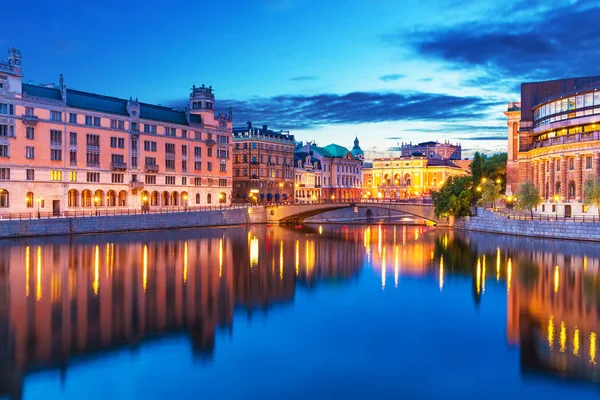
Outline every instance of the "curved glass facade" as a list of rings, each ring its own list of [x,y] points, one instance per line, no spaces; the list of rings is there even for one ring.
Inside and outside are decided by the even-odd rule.
[[[584,93],[573,96],[566,97],[538,106],[534,111],[534,127],[546,125],[563,120],[596,114],[600,114],[600,91],[594,91],[592,92]]]

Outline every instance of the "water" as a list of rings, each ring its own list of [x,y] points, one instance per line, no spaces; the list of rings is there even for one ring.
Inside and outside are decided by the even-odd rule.
[[[255,227],[172,231],[0,241],[0,394],[13,398],[52,399],[288,398],[529,399],[569,399],[600,394],[597,340],[600,329],[600,252],[599,245],[450,232],[415,226],[367,226],[315,225],[299,229]]]

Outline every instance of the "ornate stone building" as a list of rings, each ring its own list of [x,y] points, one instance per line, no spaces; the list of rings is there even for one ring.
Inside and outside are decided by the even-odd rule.
[[[322,196],[323,176],[323,169],[320,160],[314,157],[310,142],[307,146],[306,151],[296,151],[294,160],[295,188],[295,201],[298,203],[304,203],[321,200]]]
[[[399,146],[388,149],[393,152],[400,152],[401,157],[419,156],[423,156],[429,159],[438,159],[461,160],[462,149],[460,144],[452,144],[447,141],[443,143],[435,141],[429,141],[415,144],[409,143],[403,143]]]
[[[600,174],[600,93],[600,75],[591,77],[573,78],[541,82],[525,83],[521,85],[521,103],[510,103],[505,114],[508,118],[508,145],[507,194],[515,194],[522,181],[531,181],[537,186],[543,199],[543,203],[536,212],[569,216],[591,213],[583,203],[583,187],[589,176]]]
[[[228,203],[231,196],[231,113],[214,115],[215,100],[212,87],[192,87],[188,108],[181,110],[144,103],[132,98],[128,100],[68,89],[61,75],[59,85],[31,85],[22,82],[21,53],[15,48],[9,50],[8,61],[0,61],[0,213],[22,213],[51,212],[55,215],[98,209],[121,210],[159,207],[163,208]]]
[[[234,158],[233,167],[233,202],[270,202],[291,201],[293,197],[294,185],[294,151],[295,141],[294,136],[282,131],[277,132],[269,129],[267,125],[263,125],[262,128],[253,127],[251,121],[244,127],[237,127],[233,129],[233,140],[234,144],[233,153]]]

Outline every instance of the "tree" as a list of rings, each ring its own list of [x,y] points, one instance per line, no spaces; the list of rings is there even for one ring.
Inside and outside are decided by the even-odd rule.
[[[483,176],[483,165],[485,156],[477,152],[473,155],[473,159],[470,165],[470,169],[472,178],[473,185],[475,186],[479,185]]]
[[[594,175],[589,177],[586,181],[584,185],[584,204],[588,205],[592,205],[597,207],[599,216],[600,218],[600,179]]]
[[[495,207],[495,201],[499,200],[502,196],[501,192],[502,188],[499,184],[496,184],[493,180],[489,179],[485,183],[481,185],[482,193],[482,198],[485,203],[491,202],[493,207]]]
[[[432,197],[436,216],[438,217],[442,216],[446,217],[450,215],[457,217],[470,215],[470,207],[474,200],[471,177],[466,176],[464,177],[451,177],[447,180],[439,191],[432,193]]]
[[[520,210],[529,210],[533,219],[533,208],[537,207],[542,201],[539,191],[532,181],[524,181],[520,186],[517,192],[517,201],[516,208]]]

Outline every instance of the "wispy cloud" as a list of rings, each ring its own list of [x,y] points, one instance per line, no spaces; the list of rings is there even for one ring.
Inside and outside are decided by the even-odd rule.
[[[292,77],[288,79],[291,81],[314,81],[319,79],[319,77],[317,76],[295,76],[297,77]]]
[[[386,74],[388,75],[384,75],[379,78],[380,80],[385,82],[394,81],[401,79],[405,77],[405,75],[401,74]]]

